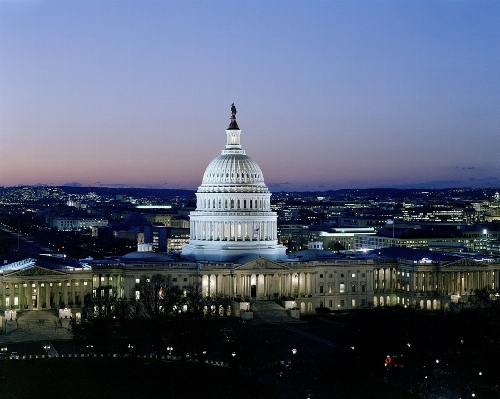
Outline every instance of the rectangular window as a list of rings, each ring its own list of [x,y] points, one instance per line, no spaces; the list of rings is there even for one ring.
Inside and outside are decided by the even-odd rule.
[[[356,306],[356,299],[351,299],[351,308],[355,308]]]
[[[105,280],[105,277],[101,277],[100,280],[102,282],[106,281]]]
[[[135,291],[135,300],[140,300],[140,291]]]
[[[361,286],[362,292],[365,292],[366,290],[366,286],[364,285]]]
[[[355,278],[356,277],[356,273],[352,273],[351,276],[351,278]]]
[[[345,285],[344,283],[340,283],[340,291],[338,292],[343,293],[345,292]]]
[[[19,304],[19,298],[20,297],[16,296],[14,298],[14,306],[18,306]]]
[[[10,297],[6,297],[5,300],[6,307],[9,307],[10,305]]]
[[[356,287],[357,286],[353,285],[351,287],[351,292],[354,293],[356,292]]]
[[[345,307],[345,300],[340,300],[340,307],[343,308]]]
[[[173,282],[177,282],[177,278],[173,278]]]
[[[186,282],[189,280],[186,278],[184,278],[183,281]]]
[[[319,274],[321,275],[318,277],[323,278],[323,274]]]
[[[87,281],[84,281],[84,286],[87,286]]]
[[[319,286],[320,295],[321,294],[323,293],[323,286]]]
[[[330,308],[333,307],[333,300],[329,300],[329,306]]]

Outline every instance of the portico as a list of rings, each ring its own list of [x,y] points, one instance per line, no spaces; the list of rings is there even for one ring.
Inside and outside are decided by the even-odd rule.
[[[9,272],[5,271],[3,275],[0,293],[0,300],[3,308],[8,309],[27,309],[32,310],[51,309],[68,306],[73,306],[80,307],[83,303],[84,298],[87,293],[91,293],[92,281],[92,275],[90,271],[79,270],[73,271],[66,271],[52,270],[37,266],[33,266],[22,270]]]

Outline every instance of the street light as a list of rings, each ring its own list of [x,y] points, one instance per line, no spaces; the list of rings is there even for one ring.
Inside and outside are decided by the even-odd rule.
[[[174,347],[169,346],[166,348],[169,352],[169,356],[170,358],[173,348]]]
[[[294,348],[293,350],[292,348],[292,354],[295,355],[296,355],[297,351],[298,350]]]

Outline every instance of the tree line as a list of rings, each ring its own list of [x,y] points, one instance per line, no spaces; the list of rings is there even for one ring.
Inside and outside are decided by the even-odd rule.
[[[111,286],[101,286],[92,294],[86,295],[80,318],[71,320],[74,339],[87,346],[90,351],[107,355],[111,353],[122,355],[130,355],[138,352],[151,354],[159,358],[174,351],[183,358],[196,356],[200,361],[204,361],[207,354],[219,358],[228,358],[237,345],[237,339],[242,326],[240,319],[232,317],[231,301],[221,294],[210,296],[203,296],[200,282],[182,288],[172,282],[171,277],[160,274],[150,276],[142,276],[131,294],[132,300],[121,298]]]

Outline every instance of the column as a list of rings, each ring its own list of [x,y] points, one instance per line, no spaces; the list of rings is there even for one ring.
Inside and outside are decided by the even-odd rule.
[[[25,296],[24,282],[20,282],[19,284],[18,282],[19,290],[19,306],[22,308],[25,304],[24,296]],[[12,304],[14,303],[12,298]],[[13,299],[15,296],[16,295],[13,295]],[[15,283],[14,286],[15,288]]]
[[[43,292],[44,298],[44,302],[47,310],[49,308],[50,304],[50,299],[48,296],[49,289],[49,285],[47,281],[44,281],[43,284],[44,294]]]

